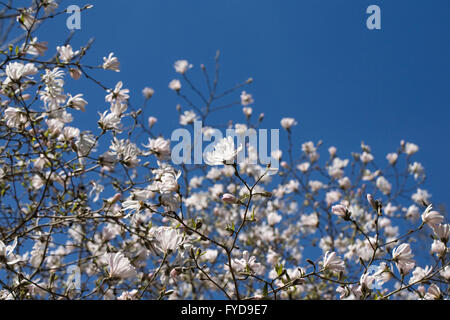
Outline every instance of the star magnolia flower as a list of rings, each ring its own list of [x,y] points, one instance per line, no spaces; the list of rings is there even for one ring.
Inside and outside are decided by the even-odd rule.
[[[183,74],[187,71],[193,67],[193,65],[188,63],[188,61],[186,60],[179,60],[174,63],[174,68],[177,73]]]
[[[443,297],[439,287],[435,284],[434,283],[430,285],[424,298],[427,300],[439,300]]]
[[[154,89],[149,87],[145,87],[142,91],[142,93],[145,99],[150,99],[154,94]]]
[[[75,56],[80,52],[78,51],[73,52],[73,50],[70,44],[68,44],[68,45],[60,47],[58,45],[57,50],[59,54],[59,59],[63,62],[70,62],[73,58]]]
[[[323,259],[323,268],[332,271],[345,271],[345,265],[343,260],[333,252],[327,251]]]
[[[110,93],[105,97],[106,102],[111,102],[111,103],[115,101],[117,102],[121,102],[127,100],[129,97],[128,92],[129,94],[129,89],[122,89],[123,84],[120,80],[116,85],[114,90],[107,89],[109,90],[106,91]]]
[[[181,89],[181,82],[179,80],[176,79],[172,80],[169,84],[169,88],[173,90],[178,91]]]
[[[444,217],[441,215],[436,211],[431,211],[432,209],[432,205],[430,204],[425,210],[421,217],[423,222],[423,223],[428,224],[431,226],[439,224],[443,222]]]
[[[449,241],[450,235],[450,224],[440,224],[438,225],[433,225],[431,226],[435,234],[443,243],[447,243]]]
[[[332,207],[332,213],[342,218],[346,219],[350,218],[350,213],[347,207],[346,207],[342,205],[336,205]]]
[[[411,249],[409,244],[404,243],[400,245],[392,250],[392,258],[396,264],[396,265],[401,274],[406,274],[414,267],[415,263],[416,262],[412,259],[414,256]]]
[[[251,94],[249,94],[245,91],[242,91],[241,95],[240,96],[241,100],[241,104],[244,106],[246,106],[252,104],[254,101]]]
[[[37,69],[32,63],[23,64],[18,62],[12,62],[7,65],[5,69],[5,72],[8,78],[12,81],[17,81],[23,77],[24,77],[35,74],[38,70]]]
[[[250,256],[248,251],[247,250],[243,252],[243,258],[241,259],[234,259],[233,262],[233,267],[237,270],[246,273],[250,272],[251,273],[255,273],[257,274],[263,271],[263,268],[261,264],[256,262],[256,257],[252,256]]]
[[[104,256],[104,261],[106,262],[108,270],[107,270],[109,278],[114,278],[127,279],[132,277],[136,275],[136,270],[131,264],[128,258],[124,256],[124,254],[120,252],[115,253],[106,253]]]
[[[176,229],[170,227],[162,226],[163,227],[153,228],[150,231],[150,235],[156,239],[157,243],[156,247],[163,253],[166,254],[171,252],[177,249],[181,245],[183,241],[183,237],[180,232]]]
[[[297,125],[297,121],[293,118],[283,118],[280,123],[281,123],[281,125],[284,129],[288,130],[293,126]]]
[[[81,111],[85,112],[85,106],[87,103],[87,101],[86,101],[82,98],[83,94],[78,94],[73,97],[70,94],[67,103],[67,107],[69,107],[73,108],[77,110],[81,110]]]
[[[102,67],[106,70],[110,70],[118,72],[120,72],[120,63],[117,58],[118,57],[113,57],[114,53],[111,52],[107,58],[105,57],[103,57],[104,62]]]
[[[17,262],[19,260],[14,260],[12,261],[9,259],[17,244],[17,238],[15,238],[13,243],[11,245],[7,246],[1,241],[0,242],[0,257],[4,258],[7,260],[7,264],[13,264]]]
[[[415,154],[419,149],[419,148],[416,144],[407,142],[405,146],[405,153],[410,156],[411,155]]]
[[[211,152],[207,152],[205,156],[205,162],[209,165],[219,165],[227,163],[233,160],[239,152],[241,152],[243,148],[242,143],[236,150],[234,147],[234,142],[233,137],[229,136],[224,138],[216,144],[214,146],[214,150]]]

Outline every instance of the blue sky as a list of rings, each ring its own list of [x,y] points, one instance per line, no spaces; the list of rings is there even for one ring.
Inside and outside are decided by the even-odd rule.
[[[111,87],[120,79],[132,91],[131,102],[135,105],[142,103],[141,89],[145,86],[152,86],[156,92],[146,113],[157,117],[164,126],[155,126],[156,133],[171,133],[166,128],[178,128],[178,116],[175,111],[175,104],[182,102],[166,86],[176,76],[172,67],[174,60],[185,59],[194,64],[193,75],[200,73],[198,66],[202,63],[212,70],[216,49],[221,51],[221,83],[223,90],[251,76],[255,82],[247,89],[255,98],[254,113],[264,112],[266,116],[263,127],[278,128],[280,119],[286,116],[295,117],[299,123],[295,131],[298,143],[295,147],[299,150],[301,142],[323,140],[326,148],[336,145],[342,157],[350,157],[350,151],[359,151],[361,140],[371,146],[377,162],[384,166],[386,153],[396,151],[401,139],[419,144],[420,150],[415,159],[423,164],[428,174],[427,187],[435,204],[449,204],[450,176],[449,164],[450,74],[450,42],[446,36],[450,27],[450,2],[446,0],[421,1],[337,0],[268,1],[264,0],[207,0],[185,1],[162,0],[90,1],[62,1],[62,8],[72,4],[94,4],[94,8],[82,14],[82,29],[76,32],[73,42],[74,47],[84,45],[91,36],[96,39],[87,61],[100,65],[102,57],[113,51],[121,60],[121,73],[112,72],[99,74],[99,78]],[[68,81],[71,94],[85,92],[89,110],[104,111],[107,107],[100,89],[86,81],[80,82]],[[41,30],[41,38],[55,46],[65,40],[69,32],[65,26],[65,16],[59,16]],[[370,31],[366,27],[366,9],[371,3],[381,7],[382,29]],[[98,118],[89,113],[82,120],[95,127]],[[234,118],[242,121],[241,108],[237,106]]]

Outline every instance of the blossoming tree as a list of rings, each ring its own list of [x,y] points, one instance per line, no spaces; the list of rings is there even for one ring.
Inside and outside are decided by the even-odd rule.
[[[258,154],[249,144],[237,144],[231,136],[221,139],[205,155],[203,164],[173,163],[170,137],[158,136],[154,130],[158,120],[145,109],[155,90],[143,88],[144,108],[135,108],[130,101],[133,94],[115,73],[115,80],[94,77],[90,72],[119,72],[120,62],[112,52],[96,65],[85,64],[91,44],[75,49],[70,43],[52,44],[42,41],[38,25],[65,12],[52,0],[39,0],[26,9],[14,7],[12,1],[0,4],[0,22],[23,28],[20,35],[1,28],[0,41],[0,110],[0,282],[2,299],[396,299],[448,299],[450,275],[448,252],[450,226],[443,213],[436,211],[424,186],[425,174],[424,167],[413,158],[419,146],[405,141],[377,163],[370,147],[362,142],[360,151],[347,155],[340,154],[335,146],[323,151],[322,141],[297,143],[294,139],[297,120],[287,117],[280,119],[281,138],[287,142],[287,150],[272,150],[271,155],[281,164],[277,170],[257,162]],[[253,116],[253,96],[246,91],[251,78],[224,91],[219,90],[219,57],[217,53],[214,73],[203,65],[197,70],[185,60],[175,61],[174,68],[178,76],[169,85],[185,107],[177,107],[180,126],[193,133],[195,120],[203,121],[202,135],[209,136],[214,126],[210,114],[242,109],[242,115],[230,120],[228,127],[241,134],[264,125],[264,115]],[[71,122],[82,113],[92,113],[83,94],[64,85],[67,77],[92,83],[110,107],[98,115],[98,127],[76,127]],[[205,93],[188,77],[191,72],[200,72],[208,85]],[[239,103],[222,102],[233,95]],[[236,161],[243,152],[245,161]],[[202,103],[193,103],[192,95]]]

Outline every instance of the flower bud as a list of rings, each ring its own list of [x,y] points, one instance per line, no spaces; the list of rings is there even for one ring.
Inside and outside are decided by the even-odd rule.
[[[226,203],[236,203],[237,200],[235,196],[231,194],[227,193],[226,193],[222,195],[222,201],[224,201]]]
[[[151,116],[151,117],[148,118],[148,123],[150,128],[152,128],[157,121],[157,118]]]

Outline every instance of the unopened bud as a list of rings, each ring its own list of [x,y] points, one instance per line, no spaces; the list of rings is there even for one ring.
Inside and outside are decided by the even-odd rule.
[[[236,203],[236,201],[237,201],[235,196],[231,194],[227,193],[226,193],[222,195],[222,201],[224,201],[226,203]]]

